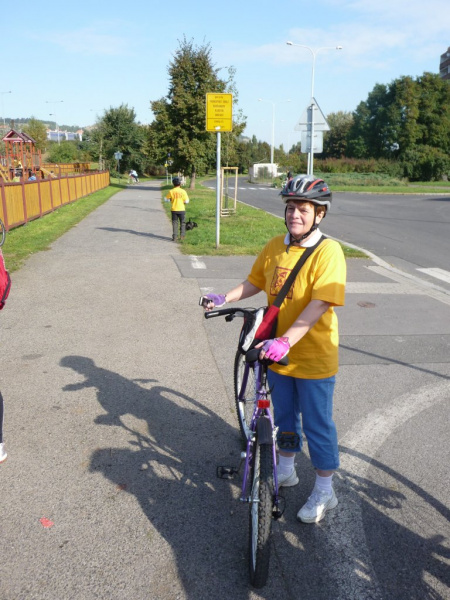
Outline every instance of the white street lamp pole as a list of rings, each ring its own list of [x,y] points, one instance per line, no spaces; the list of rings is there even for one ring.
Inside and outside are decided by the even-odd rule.
[[[272,128],[271,149],[271,155],[270,160],[272,167],[272,178],[273,176],[274,152],[275,136],[275,109],[276,103],[259,98],[258,101],[261,102],[265,102],[271,104],[272,104]],[[285,101],[286,102],[290,102],[291,100],[290,99]]]
[[[58,145],[60,145],[60,141],[59,128],[56,118],[56,114],[55,113],[51,113],[50,116],[55,116],[55,121],[57,133]],[[59,101],[44,101],[47,103],[61,103],[65,101],[61,100]]]
[[[5,130],[6,127],[5,123],[4,104],[3,95],[12,93],[11,91],[7,91],[5,92],[0,92],[1,98],[2,114],[3,120],[3,124]]]
[[[342,50],[342,46],[330,47],[321,47],[314,50],[310,47],[305,45],[300,44],[296,44],[288,40],[287,45],[300,47],[309,50],[313,58],[312,65],[311,88],[311,103],[310,107],[311,113],[311,130],[310,151],[308,154],[308,175],[313,175],[314,146],[314,110],[315,106],[314,93],[315,65],[316,57],[318,52],[322,50],[329,50],[333,49],[338,50]]]

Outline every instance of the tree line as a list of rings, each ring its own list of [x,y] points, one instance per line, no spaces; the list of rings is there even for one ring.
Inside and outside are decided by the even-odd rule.
[[[211,44],[196,45],[184,37],[168,66],[169,85],[166,96],[149,102],[155,119],[149,126],[137,123],[134,109],[125,104],[106,110],[91,130],[85,130],[83,142],[48,143],[42,123],[33,118],[23,129],[49,151],[48,161],[65,162],[96,160],[112,170],[116,169],[115,152],[121,151],[120,171],[124,172],[132,168],[142,173],[163,175],[166,167],[171,173],[179,172],[188,176],[193,188],[196,177],[215,169],[216,153],[216,134],[206,131],[206,93],[233,93],[233,132],[222,132],[222,165],[238,167],[244,173],[255,162],[270,162],[270,145],[255,138],[243,137],[247,119],[239,108],[234,67],[218,68],[213,64]],[[331,130],[324,135],[323,152],[316,157],[316,169],[322,171],[377,171],[412,180],[431,180],[446,177],[450,174],[450,82],[440,78],[438,74],[425,73],[417,78],[403,76],[388,84],[377,84],[355,111],[330,113],[327,118]],[[306,155],[301,153],[300,143],[286,150],[281,146],[275,149],[275,162],[285,169],[300,172],[306,170]]]

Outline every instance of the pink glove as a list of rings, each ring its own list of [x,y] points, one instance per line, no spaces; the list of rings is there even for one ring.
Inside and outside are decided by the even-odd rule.
[[[212,303],[214,308],[220,308],[226,304],[226,296],[221,294],[208,294],[201,297],[199,304],[205,308]]]
[[[289,341],[287,337],[280,337],[274,339],[266,340],[263,345],[261,349],[265,354],[264,358],[269,359],[275,362],[279,361],[289,353],[290,347]]]

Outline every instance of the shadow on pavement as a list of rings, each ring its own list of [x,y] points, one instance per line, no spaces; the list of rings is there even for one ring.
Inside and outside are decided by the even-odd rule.
[[[362,454],[357,457],[389,475],[388,484],[380,486],[368,478],[359,478],[349,472],[339,471],[344,484],[339,495],[340,504],[318,525],[301,525],[296,520],[296,514],[311,488],[314,476],[308,457],[303,454],[297,458],[297,469],[302,483],[295,488],[282,489],[286,500],[286,513],[273,527],[271,564],[268,585],[256,594],[248,584],[247,557],[247,531],[248,507],[237,502],[241,476],[232,482],[216,479],[217,464],[238,462],[240,450],[238,430],[193,398],[180,391],[162,386],[154,379],[130,380],[114,372],[97,366],[91,358],[80,356],[65,356],[60,363],[62,367],[70,368],[84,377],[84,381],[66,385],[63,391],[74,391],[92,387],[103,410],[94,420],[100,426],[118,426],[129,434],[128,446],[101,448],[92,453],[89,467],[91,472],[98,472],[125,492],[135,497],[148,521],[168,543],[173,554],[175,567],[187,599],[228,598],[243,600],[247,598],[278,598],[310,600],[330,600],[330,590],[335,590],[335,599],[349,598],[345,572],[341,570],[346,549],[340,542],[339,533],[346,528],[345,519],[357,504],[361,512],[366,548],[352,547],[350,562],[353,573],[359,568],[358,583],[362,593],[357,600],[370,599],[373,589],[361,565],[369,551],[379,584],[386,598],[406,599],[443,598],[428,584],[424,575],[428,574],[450,584],[445,562],[450,556],[441,535],[421,536],[391,517],[406,503],[405,494],[395,490],[392,481],[408,487],[426,504],[448,518],[448,510],[422,489],[386,466]],[[126,414],[139,418],[140,424],[132,428],[124,422]],[[413,555],[423,567],[412,574],[410,566]],[[345,447],[342,452],[355,453]]]

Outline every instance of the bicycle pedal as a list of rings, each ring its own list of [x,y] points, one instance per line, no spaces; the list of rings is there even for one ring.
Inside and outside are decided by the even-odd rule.
[[[238,473],[238,469],[234,467],[218,466],[217,469],[216,474],[218,478],[223,479],[233,479],[234,475]]]

